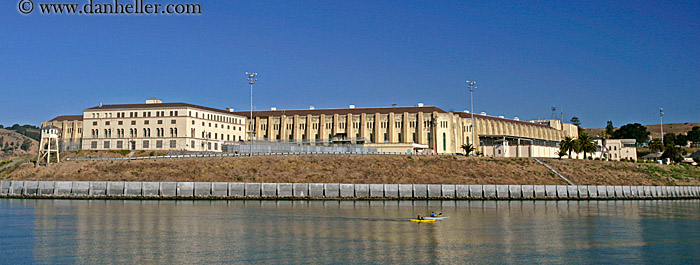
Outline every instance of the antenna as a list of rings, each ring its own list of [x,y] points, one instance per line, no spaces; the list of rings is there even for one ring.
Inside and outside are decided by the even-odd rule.
[[[556,108],[557,107],[553,106],[551,108],[552,111],[550,119],[552,120],[556,120],[557,119]]]

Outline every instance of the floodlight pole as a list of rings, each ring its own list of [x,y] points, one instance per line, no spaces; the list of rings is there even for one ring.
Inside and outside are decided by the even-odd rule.
[[[250,85],[250,111],[249,132],[249,154],[252,158],[253,130],[253,85],[257,80],[257,73],[253,73],[245,72],[248,77],[247,79]]]
[[[664,142],[663,125],[663,114],[664,116],[663,108],[659,108],[660,118],[661,137],[661,138],[662,146]]]
[[[470,98],[471,112],[470,110],[471,116],[471,122],[472,138],[471,143],[473,148],[476,149],[475,140],[475,126],[474,119],[473,98],[473,93],[476,87],[475,85],[476,83],[475,81],[471,81],[467,80],[468,87],[470,92]]]

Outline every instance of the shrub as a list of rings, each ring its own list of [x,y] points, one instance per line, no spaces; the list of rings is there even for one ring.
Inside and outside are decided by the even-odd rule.
[[[128,150],[110,150],[110,152],[122,155],[123,156],[127,155],[132,151]]]

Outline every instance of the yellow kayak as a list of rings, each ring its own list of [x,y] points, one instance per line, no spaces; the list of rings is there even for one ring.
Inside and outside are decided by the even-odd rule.
[[[410,221],[415,222],[434,222],[437,220],[431,219],[433,220],[428,220],[414,219],[410,219]]]

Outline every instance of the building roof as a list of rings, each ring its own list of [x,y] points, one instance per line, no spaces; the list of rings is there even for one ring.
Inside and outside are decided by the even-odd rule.
[[[689,157],[691,158],[700,157],[700,151],[697,151],[693,153],[688,156]]]
[[[61,115],[63,116],[58,116],[50,120],[50,121],[54,122],[52,121],[82,121],[83,119],[83,115]]]
[[[167,108],[178,108],[185,107],[196,108],[224,114],[235,115],[240,115],[226,110],[225,110],[208,107],[201,106],[192,104],[184,103],[176,102],[178,103],[163,103],[141,104],[120,104],[102,105],[86,109],[89,110],[108,110],[131,109],[144,109]]]
[[[500,121],[513,123],[517,123],[527,125],[539,127],[550,128],[555,129],[551,127],[550,126],[532,122],[516,120],[485,115],[477,114],[473,114],[474,117],[478,119],[486,119]],[[462,118],[471,118],[472,113],[460,112],[453,112],[458,115]]]
[[[308,109],[286,110],[275,110],[253,111],[253,117],[265,117],[286,115],[291,116],[298,115],[302,116],[309,115],[335,115],[333,114],[344,115],[349,114],[358,115],[363,113],[372,114],[376,113],[383,114],[387,114],[391,112],[399,114],[404,112],[411,113],[416,113],[420,112],[429,113],[435,112],[442,113],[447,113],[443,110],[434,106],[425,106],[421,107],[386,107],[364,108],[350,108],[328,109]],[[250,117],[250,111],[236,111],[233,113],[243,116]]]

